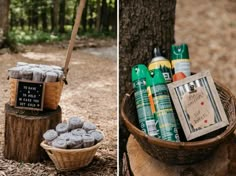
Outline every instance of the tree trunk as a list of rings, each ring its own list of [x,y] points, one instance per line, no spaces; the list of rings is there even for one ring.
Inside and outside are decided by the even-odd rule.
[[[43,31],[46,32],[48,28],[47,17],[47,3],[45,1],[41,1],[42,10],[41,14],[42,26]]]
[[[87,30],[87,20],[88,6],[88,1],[86,1],[86,2],[82,16],[81,22],[83,27],[83,32],[86,32]]]
[[[51,28],[52,32],[56,32],[54,33],[58,32],[58,24],[59,10],[59,0],[53,0],[53,4],[52,11],[53,12],[52,17],[52,30]]]
[[[112,31],[115,33],[117,33],[117,20],[113,20],[116,19],[117,19],[117,0],[115,0],[115,6],[112,13],[111,17],[111,21],[110,19],[112,26]]]
[[[61,108],[58,106],[57,110],[46,111],[40,112],[37,116],[30,114],[33,112],[26,112],[22,115],[17,113],[17,110],[6,103],[5,108],[5,117],[6,115],[5,124],[5,139],[4,154],[5,158],[15,160],[21,162],[38,162],[43,160],[47,158],[47,154],[40,146],[40,144],[43,140],[43,134],[49,129],[55,128],[57,124],[61,122]]]
[[[4,41],[5,43],[7,38],[9,26],[8,18],[9,10],[10,0],[0,0],[0,17],[1,15],[0,22],[0,47],[1,49],[4,45]]]
[[[101,1],[99,0],[97,0],[97,11],[96,24],[96,32],[99,32],[100,30],[101,16],[101,4],[100,6]]]
[[[102,27],[103,31],[108,31],[109,25],[109,9],[107,3],[107,1],[106,0],[102,0],[102,18],[101,19],[102,23]]]
[[[66,1],[64,0],[60,0],[60,6],[59,21],[59,31],[60,33],[64,33],[65,32],[64,28],[65,22],[65,15]]]
[[[132,86],[131,81],[131,67],[138,63],[148,64],[148,63],[152,57],[153,49],[155,47],[160,47],[163,54],[168,58],[169,58],[170,45],[174,43],[174,33],[175,11],[176,0],[156,0],[152,1],[136,0],[128,0],[130,1],[120,0],[120,27],[119,34],[120,32],[119,45],[119,99],[120,104],[124,95]],[[120,121],[120,134],[119,138],[120,144],[120,161],[122,161],[122,157],[127,141],[128,133],[121,120]]]

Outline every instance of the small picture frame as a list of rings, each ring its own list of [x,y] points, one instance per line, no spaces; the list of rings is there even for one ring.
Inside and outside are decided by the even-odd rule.
[[[218,93],[215,86],[214,82],[209,71],[204,71],[188,77],[184,79],[168,84],[169,91],[174,104],[182,127],[186,137],[187,141],[194,139],[224,127],[228,125],[229,123],[228,119],[226,115]]]

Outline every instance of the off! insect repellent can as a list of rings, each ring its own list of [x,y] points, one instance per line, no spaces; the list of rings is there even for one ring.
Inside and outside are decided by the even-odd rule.
[[[190,64],[190,62],[188,48],[187,44],[183,44],[179,45],[172,45],[171,48],[171,62],[173,71],[175,74],[179,72],[183,72],[186,77],[187,75],[187,77],[191,75]]]
[[[171,65],[170,61],[162,56],[161,56],[159,48],[154,48],[154,57],[148,67],[149,70],[152,71],[156,69],[160,69],[164,77],[167,84],[171,82],[172,82],[172,76]]]
[[[163,75],[160,69],[155,69],[154,71],[150,71],[150,77],[147,77],[147,86],[151,88],[150,89],[152,95],[153,101],[156,111],[156,115],[158,119],[158,122],[161,135],[161,139],[169,141],[179,142],[180,141],[177,128],[176,120],[175,118],[173,109],[167,85]]]
[[[142,64],[139,64],[132,67],[132,80],[135,98],[137,112],[138,114],[138,118],[141,129],[143,131],[150,136],[159,137],[159,135],[156,126],[156,120],[151,110],[151,109],[148,97],[146,82],[146,75],[148,72],[148,70],[146,66]]]

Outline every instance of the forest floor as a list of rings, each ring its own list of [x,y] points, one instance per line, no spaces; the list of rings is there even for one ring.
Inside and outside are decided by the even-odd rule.
[[[100,147],[94,159],[90,165],[77,171],[71,172],[60,172],[55,169],[54,164],[50,161],[45,161],[41,163],[30,164],[4,159],[3,155],[4,141],[4,123],[5,119],[4,112],[4,104],[9,101],[9,84],[7,78],[7,69],[15,66],[18,61],[30,63],[35,63],[64,66],[67,43],[63,42],[58,44],[42,44],[28,46],[24,46],[24,51],[16,54],[11,53],[7,53],[0,55],[0,77],[1,81],[0,94],[0,167],[0,176],[20,176],[24,175],[47,176],[52,176],[56,175],[60,176],[87,175],[93,176],[100,175],[117,175],[117,57],[117,53],[116,40],[100,40],[82,39],[81,42],[76,43],[76,50],[73,51],[71,61],[69,66],[70,70],[67,78],[68,82],[68,85],[64,85],[60,105],[62,109],[62,118],[64,120],[72,116],[81,116],[97,125],[98,129],[104,132],[105,138],[102,142]]]

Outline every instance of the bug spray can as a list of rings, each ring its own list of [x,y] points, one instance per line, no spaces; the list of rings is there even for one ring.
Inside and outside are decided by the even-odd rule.
[[[159,48],[154,48],[154,57],[148,67],[149,70],[151,71],[156,69],[160,69],[164,77],[167,84],[171,82],[172,82],[172,76],[171,65],[170,61],[162,56],[161,56]]]
[[[151,88],[150,89],[153,99],[154,104],[156,109],[156,114],[158,119],[160,132],[161,134],[161,139],[169,141],[179,142],[180,141],[178,133],[176,121],[173,108],[172,105],[171,100],[167,86],[163,75],[160,69],[155,69],[154,71],[150,71],[150,77],[147,77],[147,86]]]
[[[190,62],[188,48],[187,44],[183,44],[179,45],[172,45],[171,48],[171,62],[173,71],[175,74],[179,72],[183,72],[187,77],[191,75],[190,66]]]
[[[156,123],[155,118],[151,110],[147,92],[146,79],[146,75],[148,72],[148,70],[146,66],[142,64],[141,64],[133,66],[132,69],[132,80],[134,91],[136,105],[138,116],[139,123],[142,131],[151,136],[158,137],[159,137],[158,132],[156,127]]]

